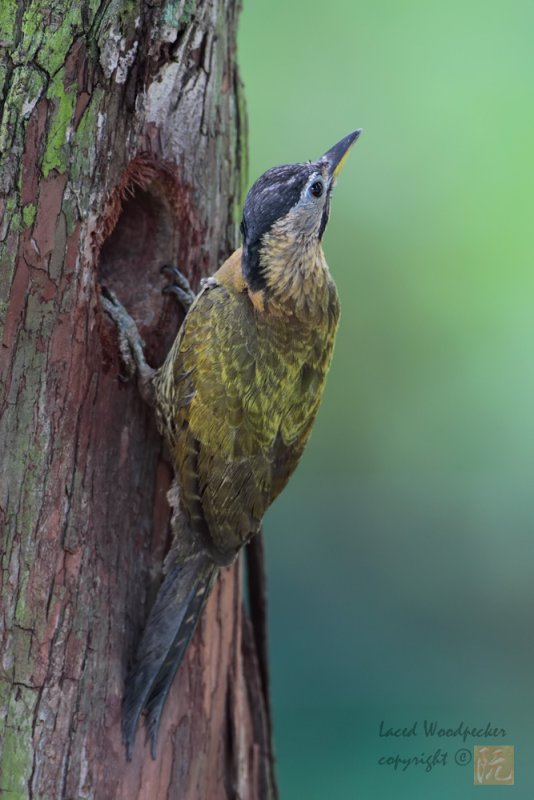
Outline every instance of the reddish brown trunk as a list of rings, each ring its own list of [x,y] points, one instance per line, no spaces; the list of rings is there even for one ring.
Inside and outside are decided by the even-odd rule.
[[[0,516],[2,549],[0,639],[0,788],[7,798],[183,798],[187,800],[274,797],[265,684],[249,622],[243,616],[239,567],[229,568],[220,577],[164,712],[157,762],[152,762],[141,731],[132,763],[127,764],[120,736],[120,715],[124,676],[157,584],[168,537],[169,508],[165,497],[170,477],[153,420],[132,383],[121,383],[115,332],[98,307],[98,285],[105,280],[138,321],[152,365],[160,363],[180,323],[172,299],[161,297],[160,265],[177,262],[194,282],[215,269],[235,245],[245,146],[241,92],[235,61],[236,5],[232,0],[142,2],[101,4],[56,2],[51,6],[10,1],[1,33],[0,69],[2,112],[0,178],[0,302],[3,343],[0,353]]]

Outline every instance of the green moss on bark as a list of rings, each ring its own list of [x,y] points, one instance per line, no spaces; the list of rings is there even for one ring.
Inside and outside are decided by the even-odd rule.
[[[25,226],[31,226],[34,222],[37,210],[35,205],[32,203],[25,205],[22,211],[22,215],[23,221]]]
[[[0,696],[3,700],[2,705],[5,710],[3,730],[0,728],[2,744],[0,751],[0,782],[2,797],[6,800],[26,800],[33,767],[32,727],[37,695],[37,691],[20,685],[14,693],[12,685],[0,681]]]
[[[64,69],[60,69],[54,79],[47,93],[47,97],[55,103],[55,109],[49,127],[45,152],[43,157],[42,168],[43,174],[46,178],[53,168],[63,173],[67,168],[68,152],[67,133],[72,120],[76,99],[76,86],[72,85],[66,90],[64,86]]]
[[[4,44],[5,46],[14,42],[14,35],[18,2],[18,0],[3,0],[0,4],[0,39]]]
[[[56,2],[52,1],[44,4],[39,0],[34,0],[25,11],[22,22],[22,40],[15,54],[15,59],[21,63],[27,63],[33,60],[49,77],[54,77],[56,73],[63,65],[70,48],[78,33],[82,32],[81,3],[70,3],[66,12],[64,2]]]

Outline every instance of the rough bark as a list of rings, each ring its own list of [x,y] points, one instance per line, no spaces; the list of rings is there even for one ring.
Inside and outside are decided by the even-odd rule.
[[[203,798],[266,798],[274,796],[265,670],[244,612],[239,567],[228,568],[218,581],[164,713],[157,762],[152,761],[140,730],[132,763],[127,764],[120,736],[120,711],[124,677],[158,581],[168,535],[169,510],[165,495],[170,478],[153,421],[132,384],[121,382],[115,332],[98,307],[98,287],[103,282],[112,287],[139,323],[151,364],[159,365],[180,323],[174,302],[161,295],[160,265],[177,262],[194,283],[215,269],[235,246],[245,158],[244,112],[235,58],[236,0],[83,0],[78,4],[60,0],[4,0],[0,14],[0,259],[0,377],[0,525],[2,529],[0,585],[0,795],[7,798]]]

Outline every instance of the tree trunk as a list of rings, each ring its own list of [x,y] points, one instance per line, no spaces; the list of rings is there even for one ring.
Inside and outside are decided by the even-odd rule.
[[[161,575],[161,562],[168,546],[169,508],[165,496],[171,477],[150,410],[143,405],[134,384],[121,381],[115,330],[99,309],[98,286],[104,283],[114,290],[139,324],[151,365],[160,365],[181,321],[172,298],[162,296],[161,265],[176,262],[195,284],[222,262],[235,246],[246,150],[243,102],[235,60],[236,0],[49,0],[3,0],[0,21],[0,192],[0,320],[4,342],[0,351],[0,516],[2,556],[0,579],[0,796],[8,798],[133,798],[201,800],[268,798],[275,796],[263,640],[242,611],[242,582],[238,565],[220,576],[164,711],[157,761],[152,761],[140,728],[132,763],[127,764],[119,730],[124,677]]]

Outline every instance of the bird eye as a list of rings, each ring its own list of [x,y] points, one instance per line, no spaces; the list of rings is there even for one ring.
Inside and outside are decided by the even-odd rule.
[[[315,181],[310,187],[310,192],[314,197],[318,198],[322,196],[324,187],[323,183],[320,181]]]

